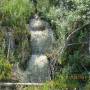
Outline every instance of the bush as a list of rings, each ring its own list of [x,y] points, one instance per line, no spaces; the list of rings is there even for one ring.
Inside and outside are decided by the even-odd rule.
[[[0,56],[0,79],[1,81],[6,80],[10,80],[11,78],[11,74],[12,66],[5,58],[1,58]]]
[[[85,85],[84,90],[90,90],[90,79],[86,84],[86,87]]]
[[[30,17],[31,13],[31,12],[35,11],[33,9],[32,1],[31,3],[30,0],[6,0],[8,1],[4,0],[0,2],[2,2],[0,5],[0,11],[1,15],[0,13],[1,17],[2,18],[0,18],[2,23],[0,23],[4,26],[14,27],[13,28],[16,26],[18,26],[21,27],[19,26],[23,27],[23,25],[26,26],[24,25]]]

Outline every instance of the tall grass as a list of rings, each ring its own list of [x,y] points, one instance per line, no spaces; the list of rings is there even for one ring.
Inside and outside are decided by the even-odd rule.
[[[1,21],[2,19],[2,24],[5,26],[13,26],[13,27],[22,25],[23,27],[22,23],[23,24],[27,23],[27,21],[30,17],[31,16],[31,12],[35,11],[34,10],[32,2],[29,0],[3,0],[5,1],[1,1],[0,8],[0,13],[2,14]]]

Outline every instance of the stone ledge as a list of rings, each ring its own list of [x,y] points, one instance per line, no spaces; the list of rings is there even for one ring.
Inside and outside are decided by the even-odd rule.
[[[45,84],[43,83],[0,83],[0,86],[5,86],[18,85],[25,85],[26,86],[27,85],[32,86],[30,85],[37,86],[41,86]]]

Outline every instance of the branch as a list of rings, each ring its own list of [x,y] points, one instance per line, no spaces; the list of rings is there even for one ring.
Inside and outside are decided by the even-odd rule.
[[[73,31],[67,38],[64,46],[61,52],[61,55],[68,46],[68,42],[74,34],[75,34],[79,31],[81,30],[88,25],[90,25],[90,22],[86,23],[81,27]]]
[[[66,42],[68,42],[70,40],[71,36],[72,36],[76,33],[81,30],[88,25],[90,25],[90,22],[89,22],[85,24],[81,27],[75,30],[67,37]]]
[[[90,42],[81,42],[79,43],[75,43],[67,44],[67,48],[69,46],[77,45],[84,44],[88,44]]]

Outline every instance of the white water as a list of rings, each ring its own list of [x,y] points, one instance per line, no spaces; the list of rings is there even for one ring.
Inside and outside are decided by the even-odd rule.
[[[30,25],[29,30],[31,34],[31,38],[30,42],[31,44],[30,49],[31,47],[31,54],[32,52],[30,59],[29,59],[26,71],[22,71],[18,68],[17,74],[18,72],[20,77],[20,79],[19,77],[20,81],[20,82],[27,83],[42,83],[46,81],[51,79],[50,74],[50,68],[47,56],[45,55],[47,51],[50,52],[52,47],[52,45],[54,41],[53,31],[52,31],[47,22],[45,22],[36,16],[36,17],[30,20]]]
[[[28,73],[27,72],[28,77],[27,75],[29,82],[34,82],[32,83],[39,82],[37,83],[42,82],[43,82],[50,79],[49,73],[49,69],[47,57],[44,55],[32,55],[30,60],[29,62]]]
[[[31,42],[30,40],[31,44],[32,54],[28,64],[27,71],[26,70],[27,74],[27,78],[26,82],[39,83],[47,81],[45,80],[49,80],[51,79],[50,76],[50,72],[48,60],[46,55],[45,54],[46,52],[51,50],[52,45],[54,37],[53,39],[53,33],[48,24],[40,19],[36,17],[35,18],[30,20],[30,26],[31,38]]]

